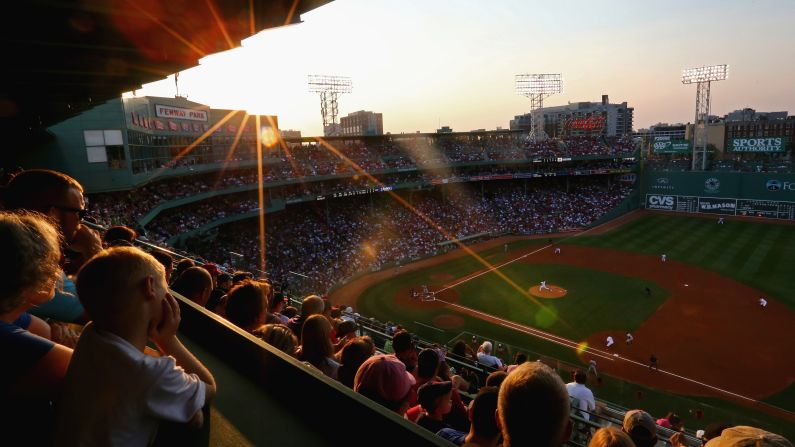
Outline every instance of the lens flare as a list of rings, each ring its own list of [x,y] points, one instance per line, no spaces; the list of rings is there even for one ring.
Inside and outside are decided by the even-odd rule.
[[[588,341],[582,341],[577,345],[576,350],[576,351],[578,355],[583,355],[581,354],[585,353],[589,346],[587,342]]]
[[[558,313],[557,309],[551,306],[547,306],[539,309],[534,318],[536,325],[543,328],[548,328],[556,322],[558,317]]]

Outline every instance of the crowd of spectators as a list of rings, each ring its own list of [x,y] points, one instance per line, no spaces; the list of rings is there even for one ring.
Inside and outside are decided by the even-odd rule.
[[[377,270],[389,265],[456,248],[449,240],[508,232],[522,234],[542,234],[583,228],[614,207],[629,194],[630,187],[618,182],[607,188],[603,179],[571,179],[568,192],[563,181],[548,179],[526,184],[512,182],[490,185],[480,194],[458,189],[410,194],[411,209],[385,195],[348,197],[343,200],[293,206],[286,211],[269,215],[266,227],[266,250],[269,274],[275,281],[288,283],[298,278],[288,272],[299,272],[310,277],[311,281],[302,281],[303,286],[324,292],[339,281],[358,272]],[[258,224],[244,221],[221,227],[213,241],[196,240],[189,243],[189,250],[206,258],[227,262],[227,268],[232,268],[229,252],[241,253],[250,264],[236,266],[251,270],[257,267],[258,253]]]
[[[372,174],[389,169],[426,169],[443,167],[453,163],[478,162],[508,160],[529,160],[541,157],[547,159],[595,155],[622,157],[630,156],[635,149],[627,139],[589,139],[549,140],[534,142],[520,142],[512,139],[476,140],[442,139],[437,141],[418,139],[399,140],[401,144],[385,143],[364,145],[360,142],[340,144],[332,150],[322,145],[305,145],[281,150],[278,155],[266,159],[262,169],[264,183],[329,175],[355,174],[360,169]],[[212,191],[257,183],[257,169],[247,168],[156,180],[128,191],[91,195],[90,206],[97,214],[97,218],[106,225],[132,225],[161,203]]]
[[[589,414],[596,409],[585,373],[576,372],[572,383],[565,385],[556,371],[541,362],[531,362],[517,356],[517,363],[492,374],[467,407],[461,395],[462,381],[446,361],[446,351],[438,347],[419,349],[412,334],[396,329],[386,353],[378,352],[372,339],[357,334],[357,320],[317,295],[303,298],[300,312],[286,304],[267,277],[257,279],[245,272],[226,275],[214,263],[197,266],[185,258],[174,267],[171,255],[155,248],[151,254],[132,246],[133,229],[110,228],[101,236],[80,222],[85,208],[81,185],[69,177],[52,171],[29,171],[16,175],[2,191],[0,218],[0,265],[7,274],[0,290],[0,343],[7,361],[1,371],[0,394],[4,404],[0,420],[1,440],[10,445],[151,445],[161,433],[160,423],[170,421],[181,431],[201,427],[217,387],[213,374],[179,341],[180,305],[168,289],[178,290],[191,300],[300,361],[307,367],[348,387],[407,420],[457,445],[558,447],[568,442],[578,428],[571,409]],[[673,434],[669,440],[673,447],[688,447],[681,418],[672,412],[656,421],[646,411],[634,410],[625,413],[621,428],[601,428],[594,432],[589,447],[653,447],[663,427]],[[708,447],[724,447],[746,445],[793,447],[786,438],[756,428],[723,424],[698,434]],[[451,223],[455,215],[447,206],[482,207],[475,219],[490,217],[486,193],[466,204],[466,195],[452,195],[452,199],[421,196],[414,202],[431,216]],[[570,187],[568,194],[580,196],[608,194],[585,181]],[[491,360],[491,344],[484,343],[477,357],[481,364]],[[67,275],[61,265],[66,253],[77,275]],[[62,336],[66,323],[80,338]],[[373,221],[363,220],[361,230],[368,232]],[[456,230],[477,230],[468,223]]]

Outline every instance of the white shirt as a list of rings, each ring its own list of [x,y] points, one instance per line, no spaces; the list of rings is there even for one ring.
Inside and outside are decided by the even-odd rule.
[[[628,333],[627,332],[626,337],[627,342],[630,342],[634,340],[634,336],[630,333]]]
[[[147,446],[155,437],[160,419],[178,422],[188,422],[205,405],[205,385],[196,374],[188,374],[176,364],[176,360],[169,356],[157,358],[145,355],[125,340],[113,334],[97,330],[90,322],[85,328],[74,351],[67,373],[61,402],[58,409],[54,444],[61,446],[82,445]]]
[[[579,400],[579,409],[582,410],[581,416],[586,420],[590,420],[589,414],[584,412],[595,410],[595,400],[592,391],[583,384],[580,384],[575,382],[571,382],[565,385],[570,398]]]
[[[613,336],[608,336],[606,340],[606,343],[609,345],[613,344],[614,342],[613,338],[611,337]]]
[[[763,298],[760,298],[759,300],[759,304],[763,307],[765,307],[767,305],[767,301]]]
[[[477,355],[478,362],[486,366],[497,368],[501,368],[503,365],[500,359],[496,357],[482,352],[478,352]]]

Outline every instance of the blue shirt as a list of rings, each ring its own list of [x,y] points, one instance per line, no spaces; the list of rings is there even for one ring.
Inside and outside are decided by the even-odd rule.
[[[62,273],[63,286],[60,290],[56,289],[53,299],[45,303],[30,309],[30,313],[44,319],[48,318],[63,322],[73,322],[84,313],[84,309],[77,296],[75,283]]]
[[[467,433],[456,430],[452,428],[442,428],[435,434],[442,438],[447,440],[452,443],[460,446],[464,444]]]
[[[43,357],[54,347],[54,342],[33,334],[15,325],[0,321],[0,350],[6,360],[0,370],[0,395],[5,394],[10,386],[14,384],[24,375]]]

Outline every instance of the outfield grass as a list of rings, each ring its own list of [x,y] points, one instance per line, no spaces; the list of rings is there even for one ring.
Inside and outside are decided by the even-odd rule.
[[[715,220],[699,218],[662,215],[649,215],[642,217],[604,235],[569,239],[566,243],[653,254],[666,253],[670,259],[699,266],[737,280],[759,289],[795,310],[795,280],[792,275],[795,264],[795,226],[762,223],[747,221],[727,221],[725,225],[717,225]]]
[[[795,264],[795,226],[728,220],[725,225],[716,225],[716,220],[662,215],[647,215],[603,235],[566,238],[562,243],[654,254],[666,253],[670,259],[703,267],[752,286],[795,310],[795,290],[792,269]],[[519,323],[540,327],[573,340],[581,340],[591,333],[608,330],[631,330],[637,327],[665,301],[669,292],[648,281],[562,265],[529,265],[517,261],[500,270],[525,290],[543,280],[565,286],[570,293],[563,300],[542,300],[560,320],[551,317],[536,304],[530,302],[494,274],[488,274],[456,287],[461,296],[461,304]],[[441,331],[426,326],[435,315],[450,313],[444,309],[409,309],[399,306],[393,298],[396,291],[421,284],[442,284],[431,279],[437,273],[448,273],[458,278],[483,269],[483,265],[469,256],[442,264],[397,276],[372,287],[360,297],[358,306],[362,314],[398,322],[408,329],[431,341],[447,343],[457,336],[459,331]],[[681,397],[611,378],[597,394],[601,397],[628,406],[640,406],[659,412],[672,409],[686,416],[693,408],[710,408],[704,415],[709,420],[747,421],[795,437],[795,430],[778,419],[751,412],[743,407],[717,399]],[[568,348],[475,318],[464,316],[464,329],[483,337],[576,364],[581,362],[575,352]],[[769,403],[794,410],[795,385],[765,400]],[[479,253],[495,265],[505,259],[502,246]],[[527,240],[511,244],[510,249],[545,244],[547,240]],[[647,285],[653,288],[652,298],[644,296],[642,290]]]

